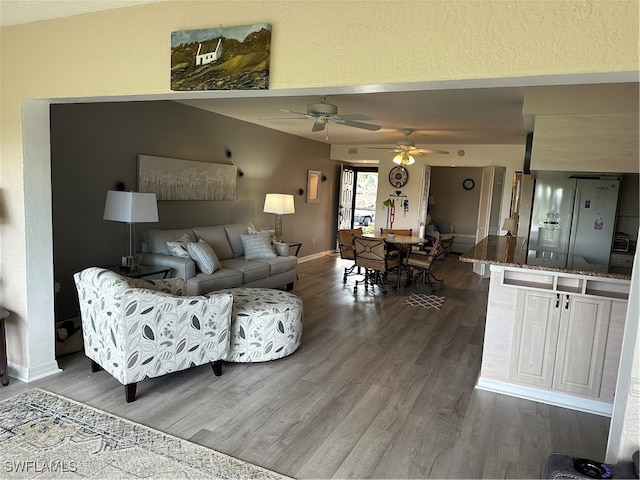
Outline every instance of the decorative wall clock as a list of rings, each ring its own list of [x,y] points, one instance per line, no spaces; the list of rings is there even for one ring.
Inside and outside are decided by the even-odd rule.
[[[408,171],[405,167],[401,166],[395,166],[390,170],[389,175],[389,181],[391,185],[397,188],[402,188],[407,184],[409,175]]]
[[[462,185],[465,190],[471,190],[473,189],[475,185],[475,181],[472,179],[468,178],[463,181]]]

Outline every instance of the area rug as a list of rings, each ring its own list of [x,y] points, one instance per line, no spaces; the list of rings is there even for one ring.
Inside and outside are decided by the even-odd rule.
[[[242,461],[224,454],[161,432],[41,389],[34,389],[0,402],[0,478],[98,478],[102,479],[137,478],[175,479],[182,478],[234,479],[284,479],[288,478],[269,470]]]
[[[433,308],[439,310],[443,305],[445,301],[445,297],[440,297],[436,295],[431,295],[411,293],[407,298],[404,303],[409,305],[414,306],[425,308]]]

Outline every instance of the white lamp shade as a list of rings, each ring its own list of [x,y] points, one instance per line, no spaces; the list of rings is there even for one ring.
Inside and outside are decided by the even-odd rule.
[[[263,211],[264,213],[283,214],[291,214],[295,213],[294,200],[294,196],[289,194],[277,194],[271,193],[265,195],[265,201]]]
[[[411,165],[415,163],[415,158],[411,155],[406,153],[402,153],[397,155],[393,158],[393,162],[399,165]]]
[[[113,221],[128,223],[135,223],[158,222],[158,217],[156,195],[153,193],[147,193],[116,191],[108,191],[105,206],[103,219]]]
[[[502,226],[502,230],[505,230],[511,232],[515,232],[517,229],[517,218],[511,217],[509,218],[505,218]]]

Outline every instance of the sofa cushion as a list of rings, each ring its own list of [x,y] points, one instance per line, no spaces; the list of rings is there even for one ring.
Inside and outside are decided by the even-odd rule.
[[[275,275],[297,269],[296,268],[298,263],[298,258],[294,256],[277,256],[276,258],[270,259],[262,259],[256,262],[264,263],[269,265],[270,273],[271,275]]]
[[[199,273],[195,276],[187,280],[186,284],[187,294],[190,295],[202,294],[226,288],[237,287],[243,285],[243,276],[242,272],[235,270],[222,268],[210,274]]]
[[[170,230],[154,229],[149,229],[144,232],[143,236],[147,246],[147,251],[151,253],[155,253],[167,255],[172,255],[167,243],[170,241],[177,241],[186,235],[190,241],[195,242],[196,238],[193,230],[189,229]]]
[[[267,234],[248,234],[244,235],[241,235],[241,239],[244,249],[244,256],[245,260],[252,260],[274,258],[277,256],[272,247],[269,235]]]
[[[243,258],[235,259],[228,259],[220,262],[224,268],[236,270],[242,273],[243,277],[243,283],[245,283],[261,279],[270,276],[270,266],[266,263],[259,261],[250,261]]]
[[[224,226],[221,225],[217,226],[213,226],[195,227],[193,230],[198,239],[201,239],[208,243],[214,250],[219,260],[229,259],[234,257],[234,253],[229,242]]]
[[[197,243],[191,242],[187,243],[187,248],[191,257],[196,263],[201,272],[208,274],[212,274],[216,270],[221,268],[221,265],[214,251],[208,243],[201,239]]]
[[[253,223],[248,222],[246,223],[240,223],[224,225],[228,240],[230,244],[233,251],[233,256],[235,258],[244,256],[244,247],[241,239],[241,235],[248,234],[249,227],[254,228]]]

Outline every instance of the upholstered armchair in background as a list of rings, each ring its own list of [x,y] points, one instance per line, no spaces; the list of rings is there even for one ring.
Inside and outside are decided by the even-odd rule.
[[[222,360],[228,353],[230,346],[230,327],[233,297],[229,294],[213,294],[206,296],[184,296],[185,282],[181,279],[172,279],[149,281],[125,277],[106,269],[90,267],[74,275],[80,306],[85,353],[92,360],[92,371],[105,370],[125,386],[125,396],[127,403],[135,400],[137,382],[211,362],[216,377],[222,374]]]

